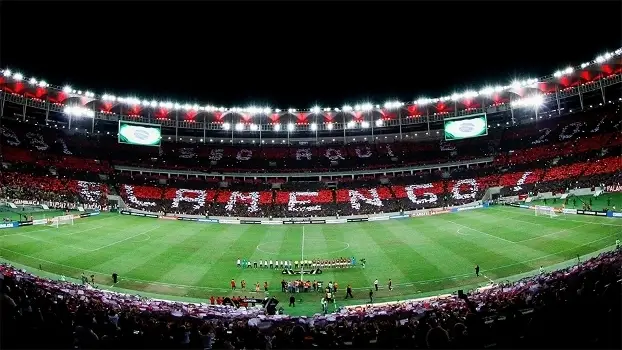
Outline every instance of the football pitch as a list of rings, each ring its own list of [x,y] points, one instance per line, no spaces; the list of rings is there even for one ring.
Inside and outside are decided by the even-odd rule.
[[[300,301],[295,309],[287,307],[289,297],[281,292],[280,281],[296,278],[281,274],[281,270],[236,268],[236,259],[260,260],[300,260],[303,253],[305,259],[351,257],[367,260],[366,267],[358,266],[346,269],[324,269],[322,275],[305,275],[305,279],[340,283],[337,295],[339,305],[366,303],[375,278],[380,281],[380,290],[374,293],[375,301],[401,300],[446,291],[504,281],[510,277],[559,264],[613,246],[616,239],[622,239],[622,220],[594,216],[562,215],[557,217],[537,216],[530,210],[508,207],[492,207],[487,209],[408,219],[358,223],[315,225],[231,225],[153,219],[110,214],[75,220],[75,224],[59,227],[34,226],[0,230],[0,255],[6,260],[26,266],[35,274],[51,273],[77,278],[83,273],[89,276],[94,273],[96,284],[103,288],[120,291],[136,291],[142,295],[190,301],[205,300],[212,296],[233,296],[264,297],[263,282],[269,282],[269,294],[276,297],[289,314],[310,314],[319,311],[320,293],[298,293],[297,297]],[[355,299],[343,300],[348,283],[352,286]],[[110,275],[115,271],[121,280],[113,287]],[[230,279],[235,279],[238,285],[236,293],[230,290]],[[240,290],[240,280],[247,281],[247,291]],[[254,283],[261,283],[261,293],[254,293]],[[474,268],[477,263],[481,268],[480,277],[475,276]],[[391,278],[395,289],[389,291],[386,284]]]

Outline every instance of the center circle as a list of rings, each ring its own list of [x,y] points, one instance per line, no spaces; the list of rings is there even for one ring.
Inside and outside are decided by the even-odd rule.
[[[350,244],[342,241],[329,239],[322,240],[306,239],[305,242],[304,252],[305,256],[311,256],[318,255],[317,258],[330,258],[327,255],[338,253],[347,250],[350,246]],[[270,249],[275,246],[279,246],[283,241],[271,241],[269,242],[261,243],[255,248],[260,252],[270,255],[285,255],[285,253],[276,252]],[[327,250],[324,249],[320,250],[316,247],[318,246],[313,245],[313,242],[325,242],[323,243],[334,242],[330,245],[339,249]]]

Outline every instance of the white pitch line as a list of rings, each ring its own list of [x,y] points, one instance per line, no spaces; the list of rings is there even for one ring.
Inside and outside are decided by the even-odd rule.
[[[568,231],[571,231],[577,229],[581,227],[587,226],[589,224],[585,223],[587,224],[579,225],[574,227],[561,230],[547,234],[534,237],[518,241],[516,241],[516,243],[520,243],[535,240],[544,237],[545,237],[561,233]]]
[[[159,225],[153,228],[137,234],[118,241],[111,243],[95,249],[91,250],[89,250],[89,252],[93,252],[98,251],[105,248],[109,247],[136,237],[147,233],[159,228],[161,227]]]
[[[454,224],[465,228],[494,238],[510,243],[516,244],[518,242],[508,240],[494,235],[490,234],[487,233],[470,227],[453,221],[451,220],[445,220],[447,221]]]
[[[618,224],[604,223],[601,222],[585,221],[569,219],[561,219],[561,218],[558,220],[563,221],[574,222],[581,223],[606,226],[622,227],[622,225]],[[495,208],[491,208],[488,210],[493,210],[505,213],[509,213],[510,212],[519,215],[524,216],[535,217],[532,215],[528,214],[524,214],[520,212],[521,208],[516,208],[515,207],[516,211]],[[599,217],[602,219],[608,219],[605,217]],[[570,215],[574,215],[572,214],[567,214]]]
[[[87,251],[89,251],[88,249],[76,246],[64,244],[62,243],[51,241],[35,237],[30,236],[23,234],[16,234],[16,235],[34,240],[43,242],[48,244],[52,244],[61,245],[66,247],[70,247],[76,249]]]
[[[535,261],[569,251],[598,242],[616,235],[616,233],[614,233],[572,248],[567,249],[535,258],[523,261],[495,267],[484,271],[492,271]],[[162,282],[128,278],[124,278],[123,280],[157,285],[165,285],[184,288],[220,291],[230,291],[230,288],[219,288],[211,287],[195,286],[180,284],[166,283]],[[74,266],[63,264],[40,258],[26,254],[2,247],[0,247],[0,250],[5,250],[13,253],[19,255],[58,266],[60,266],[102,275],[107,275],[107,273],[85,269],[81,269]],[[424,282],[436,282],[464,277],[472,276],[472,273],[467,273],[445,277],[437,279],[422,280],[411,282],[396,283],[394,286],[403,286],[408,284],[417,283],[421,284]],[[370,287],[356,287],[352,290],[366,290]]]

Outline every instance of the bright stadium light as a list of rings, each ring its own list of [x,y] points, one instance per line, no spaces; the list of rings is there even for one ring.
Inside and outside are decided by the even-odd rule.
[[[373,105],[369,103],[364,103],[366,104],[361,105],[361,110],[364,111],[369,111],[373,109]]]
[[[250,130],[253,131],[257,131],[258,129],[258,125],[255,124],[251,124],[250,126]]]
[[[316,131],[317,129],[317,125],[316,123],[312,123],[310,126],[310,128],[312,131]]]
[[[392,101],[394,102],[389,101],[384,104],[384,108],[387,109],[393,109],[401,107],[404,104],[398,101]]]
[[[533,95],[535,96],[527,97],[522,99],[516,100],[512,102],[512,107],[532,107],[536,108],[543,104],[543,97],[540,95]]]
[[[321,110],[320,107],[316,106],[311,109],[311,110],[313,114],[317,114],[320,113]]]
[[[287,130],[290,131],[294,131],[295,127],[296,126],[292,123],[289,123],[287,126]]]
[[[6,69],[5,71],[4,69],[3,75],[6,77],[11,77],[12,72],[8,69]]]
[[[70,116],[77,117],[88,117],[92,118],[96,115],[95,114],[92,110],[79,106],[68,106],[64,108],[63,112],[66,114]]]
[[[364,129],[369,128],[370,124],[368,123],[370,122],[364,121],[361,123],[361,127]]]
[[[327,129],[330,130],[334,129],[333,128],[333,123],[328,123],[327,125]]]
[[[224,130],[230,130],[231,127],[229,123],[228,122],[224,122],[222,126]]]
[[[32,86],[33,85],[37,84],[37,80],[33,77],[34,78],[30,78],[29,82]]]
[[[381,127],[383,124],[383,120],[381,119],[379,119],[375,121],[375,124],[377,127]]]
[[[344,105],[346,106],[342,106],[344,107],[342,108],[344,112],[348,112],[352,111],[352,107],[348,105]]]
[[[281,124],[277,124],[279,123],[275,124],[274,125],[273,127],[274,131],[280,131],[281,129]]]
[[[21,81],[23,79],[23,75],[20,73],[16,73],[13,75],[13,79],[16,81]]]
[[[244,125],[241,123],[237,123],[235,126],[235,130],[238,131],[242,131],[244,129]]]
[[[349,121],[347,124],[347,128],[353,128],[355,126],[355,122],[353,121]]]

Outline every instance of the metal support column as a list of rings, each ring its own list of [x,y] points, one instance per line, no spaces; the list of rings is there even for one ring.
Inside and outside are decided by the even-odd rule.
[[[370,113],[370,117],[371,133],[371,137],[373,143],[374,141],[374,127],[375,121],[373,117],[373,109]]]
[[[430,131],[430,120],[429,109],[427,105],[426,106],[426,113],[427,129],[428,134]]]
[[[557,84],[555,92],[557,105],[558,115],[561,115],[561,107],[559,95],[559,88]]]
[[[346,115],[349,113],[344,112],[343,119],[343,143],[346,144],[347,144],[347,139],[346,132],[347,126]]]
[[[401,110],[398,110],[398,114],[399,132],[399,136],[400,142],[402,139],[402,119]]]
[[[178,115],[179,113],[176,109],[175,114],[175,142],[179,141],[178,140],[178,132],[179,124]]]

